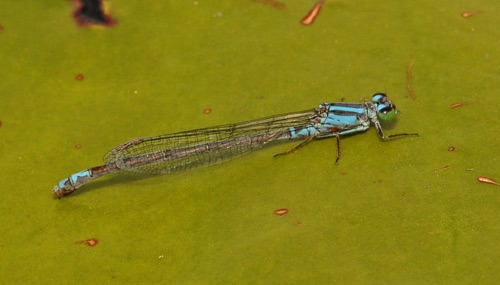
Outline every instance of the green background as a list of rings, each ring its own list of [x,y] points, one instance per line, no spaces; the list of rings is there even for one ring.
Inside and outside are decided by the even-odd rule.
[[[299,23],[315,1],[285,1],[284,11],[251,0],[229,1],[111,1],[111,13],[118,23],[110,28],[82,28],[74,23],[72,1],[17,1],[0,3],[0,169],[2,253],[0,268],[3,283],[87,283],[104,284],[145,283],[190,284],[256,283],[328,284],[494,284],[499,278],[499,187],[477,182],[478,175],[500,180],[498,133],[500,65],[499,4],[493,0],[463,1],[326,1],[314,25],[304,26]],[[394,124],[384,126],[387,133],[417,132],[421,137],[380,142],[374,130],[341,139],[342,157],[335,166],[335,141],[330,139],[314,142],[292,155],[273,159],[273,154],[289,149],[294,143],[271,147],[218,166],[164,176],[115,175],[94,181],[63,200],[53,198],[52,187],[67,175],[102,163],[100,158],[111,148],[129,139],[253,119],[264,116],[314,108],[323,101],[362,101],[376,92],[386,92],[401,112]],[[416,101],[408,96],[406,73],[411,62]],[[91,238],[100,240],[94,248],[76,242]],[[280,219],[272,212],[283,207],[290,211]],[[463,18],[462,11],[478,11],[473,17]],[[469,103],[454,109],[448,107],[457,102]],[[84,81],[75,80],[76,74],[84,74]]]

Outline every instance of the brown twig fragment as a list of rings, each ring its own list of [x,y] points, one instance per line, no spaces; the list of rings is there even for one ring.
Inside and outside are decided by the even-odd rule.
[[[490,178],[482,176],[480,176],[479,178],[478,176],[478,181],[484,183],[486,183],[500,186],[500,183]]]
[[[313,24],[317,16],[318,16],[323,4],[324,4],[324,0],[319,0],[313,7],[305,17],[301,19],[301,24],[305,25],[309,25]]]
[[[416,100],[416,96],[412,87],[412,83],[413,73],[412,75],[413,60],[411,60],[408,66],[406,74],[407,82],[407,90],[409,94],[410,97],[414,100]]]

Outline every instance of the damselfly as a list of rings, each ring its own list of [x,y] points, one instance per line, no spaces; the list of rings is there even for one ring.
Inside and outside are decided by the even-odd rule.
[[[367,130],[373,123],[381,140],[387,140],[398,137],[418,135],[416,134],[399,134],[386,136],[383,131],[379,120],[391,120],[396,116],[397,112],[395,105],[382,93],[377,93],[372,97],[372,102],[358,103],[323,103],[314,109],[268,117],[240,123],[217,126],[150,137],[137,138],[120,145],[113,149],[104,156],[105,164],[76,173],[61,181],[54,187],[53,192],[58,197],[67,196],[89,181],[107,174],[118,172],[122,170],[149,173],[169,173],[216,164],[261,148],[274,142],[296,139],[303,139],[300,143],[290,150],[282,154],[290,153],[305,145],[314,139],[336,137],[337,143],[337,162],[340,156],[339,137]]]

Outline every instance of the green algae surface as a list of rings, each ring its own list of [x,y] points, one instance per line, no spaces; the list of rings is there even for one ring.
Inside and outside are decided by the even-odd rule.
[[[316,1],[282,1],[284,9],[258,1],[107,1],[116,24],[110,28],[78,26],[71,15],[74,9],[72,1],[9,1],[0,6],[0,186],[2,197],[0,228],[2,233],[0,271],[4,284],[72,284],[81,283],[110,284],[143,283],[196,284],[494,284],[498,280],[500,187],[476,181],[480,175],[500,181],[498,109],[500,74],[498,19],[500,7],[496,1],[326,1],[316,21],[308,27],[299,23]],[[377,92],[386,92],[401,112],[393,123],[383,125],[387,133],[419,133],[419,137],[380,142],[374,129],[341,139],[341,160],[335,165],[335,139],[318,140],[290,155],[273,158],[274,154],[289,150],[295,143],[274,146],[217,166],[163,176],[114,175],[93,181],[65,199],[55,199],[51,190],[57,182],[75,172],[102,164],[101,157],[115,146],[133,138],[237,122],[282,113],[315,108],[321,102],[351,101],[360,102]],[[284,207],[290,211],[280,218],[273,212]],[[91,247],[82,241],[93,238],[99,242]],[[463,11],[476,12],[470,17],[460,16]]]

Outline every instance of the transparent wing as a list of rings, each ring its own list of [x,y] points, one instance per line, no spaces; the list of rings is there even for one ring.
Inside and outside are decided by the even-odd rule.
[[[153,173],[167,173],[190,169],[197,167],[206,166],[222,162],[261,148],[271,142],[290,138],[289,127],[298,127],[309,126],[313,124],[317,111],[313,110],[298,112],[264,118],[256,120],[168,134],[158,136],[139,138],[132,140],[118,146],[106,154],[103,160],[107,163],[116,163],[119,168],[130,171]]]

